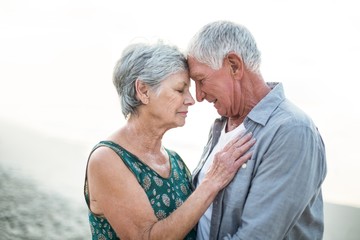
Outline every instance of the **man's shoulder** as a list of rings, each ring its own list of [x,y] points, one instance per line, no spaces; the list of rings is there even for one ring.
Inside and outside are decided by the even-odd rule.
[[[302,109],[298,106],[287,99],[284,99],[284,100],[279,106],[277,110],[274,114],[273,116],[275,120],[281,120],[282,124],[287,124],[296,126],[297,125],[307,126],[311,126],[314,124],[311,118],[308,113],[307,113]]]

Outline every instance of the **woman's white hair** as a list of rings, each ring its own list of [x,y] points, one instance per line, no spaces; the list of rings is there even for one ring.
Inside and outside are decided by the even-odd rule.
[[[114,68],[113,79],[113,83],[119,95],[123,114],[127,118],[129,114],[137,114],[137,107],[142,104],[136,97],[135,83],[137,79],[150,86],[152,90],[157,91],[162,81],[171,75],[183,71],[188,71],[188,67],[185,55],[178,50],[175,46],[165,44],[160,41],[154,44],[137,43],[130,45],[126,48],[124,50],[121,57]]]

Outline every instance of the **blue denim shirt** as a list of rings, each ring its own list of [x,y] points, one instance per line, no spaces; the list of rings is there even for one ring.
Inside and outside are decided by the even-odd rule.
[[[323,204],[321,187],[326,175],[326,158],[324,144],[317,128],[309,117],[301,110],[285,98],[282,83],[273,84],[272,89],[252,110],[244,120],[244,124],[247,132],[252,132],[257,141],[253,147],[254,153],[246,168],[241,168],[231,183],[219,193],[213,203],[213,209],[210,230],[210,239],[239,239],[252,240],[257,239],[261,240],[302,239],[322,239],[324,226],[323,215]],[[200,162],[193,174],[193,182],[196,186],[198,173],[217,142],[222,128],[226,122],[225,117],[216,120],[210,132],[208,142],[205,148]]]

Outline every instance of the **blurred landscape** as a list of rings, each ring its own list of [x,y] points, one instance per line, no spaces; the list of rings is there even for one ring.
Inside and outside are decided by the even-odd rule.
[[[45,135],[30,129],[0,121],[0,224],[1,239],[7,240],[18,239],[70,239],[90,239],[90,230],[87,219],[87,210],[83,195],[83,186],[87,157],[92,146],[86,144],[77,143]],[[325,231],[324,240],[358,240],[360,235],[360,208],[327,202],[325,202]]]

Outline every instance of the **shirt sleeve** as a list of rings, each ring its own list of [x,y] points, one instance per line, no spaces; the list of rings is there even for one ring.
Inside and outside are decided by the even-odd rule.
[[[299,218],[307,206],[319,193],[321,184],[324,179],[326,174],[323,143],[320,136],[317,131],[307,126],[282,126],[278,130],[267,149],[258,161],[262,161],[254,172],[254,176],[242,214],[241,225],[235,235],[229,236],[224,239],[272,239],[276,240],[283,239]]]

